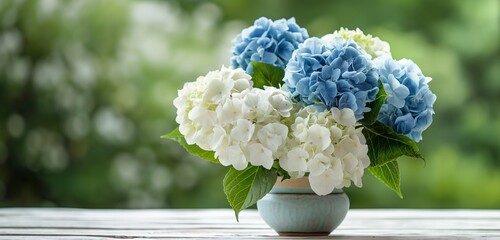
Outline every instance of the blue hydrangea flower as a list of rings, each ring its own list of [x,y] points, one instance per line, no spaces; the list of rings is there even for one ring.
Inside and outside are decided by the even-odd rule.
[[[398,61],[394,60],[389,56],[385,56],[376,59],[374,62],[379,69],[380,78],[383,83],[385,90],[389,96],[382,107],[378,117],[378,120],[394,129],[397,132],[407,136],[418,142],[422,139],[422,132],[432,124],[432,115],[434,114],[433,105],[436,99],[436,95],[431,92],[428,85],[432,79],[424,76],[418,66],[412,60],[403,59]]]
[[[306,40],[308,36],[307,30],[299,27],[296,23],[294,18],[273,21],[264,17],[261,17],[255,21],[254,25],[243,30],[233,41],[231,64],[233,68],[241,68],[245,69],[247,73],[252,74],[252,68],[251,61],[262,62],[284,69],[290,58],[294,50],[297,49],[298,45]]]
[[[363,50],[352,40],[347,41],[341,38],[335,38],[331,41],[326,41],[316,38],[310,38],[303,43],[299,47],[293,54],[285,70],[285,81],[288,89],[294,98],[308,105],[314,105],[320,110],[329,109],[336,106],[338,109],[349,108],[353,110],[357,120],[363,119],[363,113],[370,110],[365,104],[374,100],[378,92],[378,73],[368,54]]]

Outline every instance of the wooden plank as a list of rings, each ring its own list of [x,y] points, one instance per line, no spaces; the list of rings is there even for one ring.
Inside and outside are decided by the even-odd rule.
[[[227,229],[256,229],[263,228],[263,225],[258,223],[249,223],[245,222],[237,223],[205,222],[175,222],[175,220],[160,222],[140,221],[142,222],[130,222],[117,220],[101,221],[83,221],[67,220],[45,221],[30,219],[0,219],[0,229],[5,228],[51,228],[74,229],[145,229],[149,230],[162,229],[186,229],[193,228],[218,229],[222,228]],[[420,219],[405,219],[405,221],[388,219],[379,219],[372,221],[363,219],[355,220],[348,218],[342,225],[343,229],[357,229],[376,228],[382,225],[386,229],[440,229],[445,228],[451,230],[459,230],[464,229],[464,220],[458,219],[452,219],[444,221],[441,219],[427,219],[423,221]],[[475,219],[467,221],[466,229],[488,230],[498,228],[498,222],[492,221],[488,219]]]
[[[233,211],[229,209],[180,210],[110,210],[50,208],[9,208],[0,210],[0,239],[97,239],[184,238],[247,239],[276,238],[277,234],[264,223],[255,210],[244,210],[240,216],[240,223],[236,222]],[[474,239],[480,237],[495,239],[500,239],[500,210],[428,210],[386,209],[356,209],[350,210],[342,225],[331,235],[338,239],[381,239],[405,237],[411,239]]]

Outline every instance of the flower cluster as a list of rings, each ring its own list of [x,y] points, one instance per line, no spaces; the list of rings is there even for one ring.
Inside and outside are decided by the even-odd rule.
[[[187,82],[182,89],[178,91],[178,96],[174,101],[174,105],[177,109],[177,114],[176,121],[179,125],[179,130],[185,138],[188,144],[196,144],[205,150],[209,149],[209,142],[204,141],[198,133],[200,129],[211,129],[216,118],[215,109],[229,98],[232,93],[250,88],[250,76],[240,69],[234,70],[222,67],[220,71],[214,71],[210,72],[205,76],[198,77],[195,82]]]
[[[281,123],[282,118],[289,117],[293,108],[289,93],[273,87],[268,87],[264,89],[252,88],[252,83],[249,76],[240,68],[234,70],[222,67],[221,71],[213,71],[203,77],[199,77],[196,82],[186,83],[183,89],[179,91],[179,96],[174,100],[174,104],[177,109],[177,116],[176,120],[179,124],[179,130],[185,137],[188,144],[195,144],[206,151],[214,151],[221,164],[225,166],[231,165],[238,170],[246,168],[249,163],[255,166],[262,166],[269,170],[272,166],[274,161],[278,156],[278,151],[284,145],[288,135],[288,127]]]
[[[252,74],[252,66],[251,61],[262,62],[284,69],[290,58],[294,50],[297,49],[298,45],[306,40],[308,36],[307,30],[297,25],[294,18],[273,21],[267,18],[261,17],[255,21],[254,25],[242,31],[233,41],[232,56],[231,61],[232,67],[245,69],[247,73]]]
[[[328,34],[322,37],[322,39],[328,42],[334,41],[334,39],[340,37],[347,41],[347,40],[351,39],[358,44],[358,46],[365,50],[372,58],[376,58],[385,55],[390,54],[390,47],[388,43],[382,40],[377,37],[373,37],[371,34],[366,35],[358,28],[355,30],[350,30],[346,28],[341,28],[341,29],[331,34]]]
[[[362,49],[371,56],[388,97],[382,107],[378,117],[379,121],[389,126],[397,132],[406,135],[418,143],[422,138],[422,132],[430,126],[434,112],[433,107],[436,97],[430,90],[428,84],[432,78],[425,77],[417,65],[410,60],[402,59],[398,61],[393,59],[390,50],[388,43],[370,35],[365,35],[361,30],[357,29],[355,31],[342,28],[340,30],[322,37],[322,40],[329,42],[335,42],[337,38],[341,38],[347,41],[354,41]]]
[[[329,194],[336,188],[350,187],[351,183],[361,188],[364,171],[371,163],[376,167],[394,160],[399,151],[387,152],[406,144],[414,151],[411,156],[421,156],[413,143],[399,142],[403,134],[418,142],[422,139],[422,132],[432,123],[433,107],[436,97],[430,90],[428,84],[431,79],[424,76],[416,64],[409,60],[404,59],[397,61],[392,58],[388,43],[370,35],[366,35],[359,29],[352,31],[344,28],[319,38],[308,38],[307,31],[296,24],[294,19],[273,21],[266,18],[260,18],[250,27],[242,31],[233,42],[232,68],[223,67],[184,85],[174,102],[180,131],[188,145],[196,144],[202,150],[212,152],[221,164],[239,170],[256,169],[248,166],[257,166],[264,171],[276,168],[267,172],[295,178],[307,176],[314,192],[319,195]],[[395,169],[383,169],[373,174],[385,183],[399,181],[393,178]],[[378,121],[392,128],[373,128],[378,111]],[[361,121],[372,106],[376,106],[365,122]],[[399,185],[387,185],[400,194]],[[388,96],[385,100],[380,88],[380,82]],[[369,148],[371,155],[377,157],[371,162],[368,156]],[[267,63],[252,66],[251,61]],[[377,141],[383,141],[386,147],[381,147]],[[253,67],[255,79],[251,78]]]
[[[428,84],[432,79],[424,76],[418,66],[412,60],[402,59],[398,61],[394,60],[389,56],[384,56],[375,60],[375,63],[379,69],[380,77],[385,90],[389,96],[386,100],[379,113],[378,120],[394,129],[397,132],[408,136],[418,143],[422,138],[422,131],[429,127],[432,122],[432,115],[434,114],[433,105],[437,96],[430,91]]]
[[[319,195],[329,194],[335,188],[350,186],[352,180],[356,186],[362,186],[361,177],[369,162],[367,154],[368,149],[360,128],[355,128],[356,122],[353,110],[333,108],[329,111],[318,111],[313,105],[294,111],[290,93],[273,87],[263,89],[253,88],[249,75],[239,68],[234,70],[223,67],[218,71],[209,72],[206,76],[199,77],[195,82],[186,83],[174,102],[177,112],[176,120],[179,124],[179,130],[184,136],[188,144],[195,144],[205,150],[213,152],[223,166],[232,166],[238,170],[245,169],[249,164],[269,169],[273,166],[274,160],[278,160],[281,167],[296,177],[303,176],[308,173],[312,188]]]
[[[320,110],[336,107],[341,109],[348,108],[354,111],[357,120],[363,119],[363,112],[371,110],[365,105],[374,100],[378,92],[378,73],[369,55],[352,40],[345,41],[343,38],[335,38],[330,41],[326,41],[316,38],[310,38],[303,43],[299,47],[293,54],[285,71],[285,82],[293,97],[308,105],[315,105]]]
[[[319,195],[325,195],[330,193],[336,188],[349,187],[352,180],[356,186],[361,187],[362,183],[361,178],[365,169],[370,163],[368,156],[368,147],[365,142],[365,138],[361,132],[362,128],[355,128],[356,121],[353,111],[349,109],[344,109],[332,108],[332,111],[318,111],[314,106],[306,106],[294,115],[295,120],[291,127],[291,135],[289,140],[283,150],[284,154],[279,159],[279,163],[282,168],[289,172],[295,177],[300,177],[307,173],[312,190]]]

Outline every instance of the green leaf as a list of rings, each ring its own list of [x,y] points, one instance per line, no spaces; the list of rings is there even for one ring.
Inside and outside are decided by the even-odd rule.
[[[366,139],[369,150],[367,151],[371,162],[371,166],[379,166],[395,160],[403,155],[424,160],[415,141],[403,135],[396,132],[391,128],[378,121],[371,125],[365,125],[362,132]]]
[[[173,140],[177,142],[186,149],[187,152],[191,154],[214,163],[219,163],[218,158],[217,160],[214,156],[214,152],[201,149],[200,147],[194,144],[193,145],[189,145],[186,141],[184,137],[180,132],[178,127],[168,134],[161,136],[161,138]]]
[[[268,170],[260,166],[248,166],[246,169],[239,171],[231,167],[223,180],[224,191],[230,205],[234,209],[237,222],[239,212],[255,204],[260,199],[263,197],[271,190],[275,183],[277,178],[277,174],[275,169]]]
[[[368,167],[369,170],[372,174],[374,176],[391,189],[401,198],[403,198],[400,188],[400,176],[399,167],[397,161],[392,161],[379,166],[372,166]]]
[[[276,67],[272,65],[260,62],[256,62],[252,61],[251,63],[253,67],[252,80],[254,84],[254,87],[263,89],[265,85],[266,86],[270,86],[278,88],[283,83],[284,73],[285,73],[283,69]]]
[[[363,118],[360,122],[365,125],[372,125],[376,121],[379,114],[381,108],[385,101],[388,96],[384,89],[382,82],[379,79],[379,91],[374,101],[370,102],[367,106],[371,109],[370,112],[365,113]]]

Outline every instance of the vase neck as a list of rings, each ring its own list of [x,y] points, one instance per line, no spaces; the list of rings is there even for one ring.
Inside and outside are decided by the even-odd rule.
[[[290,194],[288,193],[295,194],[315,194],[313,190],[310,188],[291,188],[277,187],[273,187],[273,188],[270,192],[270,193],[281,194]],[[343,193],[343,190],[341,189],[335,189],[331,192],[334,193]]]

